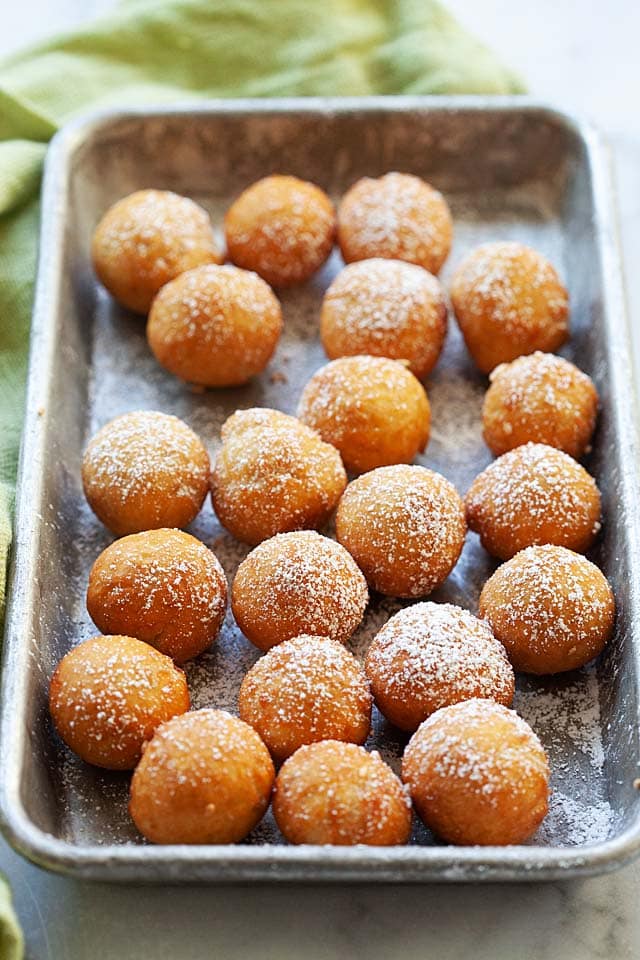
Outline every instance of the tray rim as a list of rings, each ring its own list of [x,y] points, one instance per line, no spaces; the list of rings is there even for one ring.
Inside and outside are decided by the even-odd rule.
[[[538,100],[521,96],[399,96],[391,97],[224,99],[185,101],[167,105],[142,104],[125,109],[103,109],[78,115],[57,132],[48,149],[42,188],[42,212],[36,288],[30,343],[26,413],[19,462],[13,547],[8,586],[0,704],[0,830],[17,851],[43,868],[97,880],[170,882],[183,881],[367,881],[426,882],[436,880],[546,880],[598,874],[616,869],[640,853],[640,806],[626,829],[613,838],[582,847],[444,847],[352,848],[278,845],[170,846],[75,844],[46,834],[29,819],[20,800],[20,761],[26,730],[19,710],[25,703],[29,645],[21,641],[35,596],[29,570],[38,545],[39,523],[32,504],[41,502],[45,438],[49,417],[47,400],[52,381],[52,357],[56,343],[51,319],[60,293],[63,247],[61,241],[68,193],[68,162],[79,142],[111,123],[144,117],[363,112],[522,112],[545,116],[573,133],[583,144],[591,174],[596,243],[603,274],[603,310],[612,398],[617,434],[627,451],[622,461],[621,480],[623,503],[640,503],[640,483],[632,470],[639,437],[628,314],[626,309],[609,156],[602,138],[590,123]],[[640,625],[640,565],[631,568],[630,601],[635,625]],[[640,556],[640,524],[631,511],[626,537],[630,556]],[[640,643],[633,644],[637,685],[640,689]]]

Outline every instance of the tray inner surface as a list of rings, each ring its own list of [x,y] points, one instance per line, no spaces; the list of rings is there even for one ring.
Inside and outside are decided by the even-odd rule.
[[[73,844],[140,843],[126,813],[128,777],[96,771],[73,757],[53,734],[46,710],[46,685],[56,660],[72,645],[96,632],[84,608],[88,568],[112,538],[86,507],[80,484],[81,453],[90,435],[113,416],[136,408],[156,408],[185,418],[215,453],[221,423],[235,408],[266,404],[293,413],[304,382],[325,360],[317,335],[321,295],[342,264],[337,252],[313,282],[282,294],[286,333],[268,370],[245,389],[195,393],[158,367],[146,346],[143,321],[118,309],[95,283],[88,260],[89,238],[97,219],[108,205],[131,190],[150,186],[175,189],[203,203],[218,224],[231,199],[248,183],[272,171],[290,172],[318,182],[337,198],[358,177],[399,169],[427,177],[446,193],[455,217],[455,243],[443,280],[468,249],[485,240],[517,238],[538,248],[558,264],[571,292],[573,336],[565,353],[596,379],[604,403],[594,449],[586,464],[597,475],[604,494],[606,526],[594,555],[621,594],[628,564],[622,531],[625,520],[618,505],[619,461],[609,404],[605,341],[601,323],[600,266],[591,226],[590,185],[580,142],[561,122],[547,116],[471,112],[398,114],[143,117],[100,124],[73,153],[65,257],[66,263],[53,403],[55,417],[50,431],[37,577],[41,602],[32,619],[33,715],[27,718],[33,750],[26,761],[22,800],[30,817],[44,830]],[[630,628],[622,603],[616,639],[598,665],[561,678],[519,679],[515,706],[540,735],[550,755],[554,790],[550,814],[531,842],[538,845],[574,846],[595,843],[622,831],[636,799],[629,778],[615,774],[637,756],[636,730],[624,717],[636,715]],[[491,458],[480,434],[480,409],[486,382],[470,365],[454,322],[450,321],[445,353],[426,385],[433,409],[433,434],[422,463],[447,475],[462,493]],[[187,666],[194,707],[217,706],[235,711],[240,680],[258,654],[240,634],[230,612],[215,648]],[[459,603],[475,612],[479,590],[495,566],[470,533],[462,559],[445,585],[431,599]],[[191,530],[215,550],[230,579],[247,552],[218,526],[209,499]],[[374,633],[401,604],[374,598],[364,623],[348,646],[361,657]],[[405,740],[374,711],[374,731],[369,742],[397,769]],[[247,843],[283,842],[269,813]],[[417,824],[412,843],[433,844],[433,838]]]

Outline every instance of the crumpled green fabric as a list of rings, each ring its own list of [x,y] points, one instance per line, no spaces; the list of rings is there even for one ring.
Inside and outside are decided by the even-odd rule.
[[[520,82],[434,0],[325,0],[318,4],[303,0],[125,0],[108,16],[72,34],[58,37],[5,60],[0,66],[0,618],[4,605],[4,571],[10,540],[10,520],[21,426],[37,240],[39,183],[47,143],[62,122],[90,108],[227,96],[509,93],[522,91]],[[0,960],[19,956],[18,940],[9,938],[7,903],[0,891]]]
[[[23,936],[14,912],[9,888],[6,882],[0,876],[0,960],[20,960],[23,956]]]

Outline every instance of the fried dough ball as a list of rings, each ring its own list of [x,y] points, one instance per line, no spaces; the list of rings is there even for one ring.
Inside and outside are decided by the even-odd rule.
[[[370,731],[372,699],[368,681],[356,659],[337,641],[325,636],[300,635],[273,648],[257,661],[244,677],[239,694],[239,716],[257,731],[276,761],[284,760],[305,744],[331,739],[363,744]]]
[[[232,609],[238,625],[246,637],[256,646],[263,651],[303,633],[323,635],[343,642],[347,640],[362,621],[368,600],[368,592],[365,578],[347,550],[338,543],[313,531],[300,531],[280,534],[265,541],[254,549],[239,566],[232,586]]]
[[[275,349],[282,330],[282,315],[279,302],[267,284],[256,274],[230,266],[205,265],[188,271],[163,287],[153,301],[147,327],[147,338],[152,351],[160,364],[184,381],[209,387],[224,387],[242,385],[265,368]]]
[[[552,354],[537,352],[517,359],[508,364],[500,364],[490,375],[491,384],[486,394],[483,409],[483,437],[496,457],[527,442],[545,443],[562,450],[578,460],[588,448],[595,427],[598,405],[598,395],[592,380],[570,362]]]
[[[202,653],[216,638],[224,618],[227,595],[227,582],[221,566],[214,554],[201,542],[189,534],[173,529],[158,529],[128,536],[118,540],[105,549],[96,560],[90,572],[87,594],[87,610],[102,633],[117,633],[137,637],[181,663]]]
[[[202,709],[184,715],[160,726],[146,748],[132,778],[129,811],[138,830],[150,841],[160,844],[225,844],[238,842],[246,837],[262,818],[269,804],[275,773],[270,754],[257,734],[248,724],[222,710]]]
[[[210,219],[206,211],[189,199],[167,191],[141,190],[122,199],[109,208],[95,229],[92,244],[92,257],[95,270],[101,282],[118,302],[137,313],[146,314],[155,296],[162,286],[185,271],[204,264],[222,262],[222,256],[215,243]]]
[[[393,615],[377,634],[368,650],[365,666],[377,707],[386,718],[401,729],[412,732],[429,716],[442,707],[473,698],[486,698],[510,706],[514,696],[515,678],[504,648],[486,624],[464,609],[453,605],[426,602],[408,607]]]
[[[545,752],[537,736],[525,721],[506,707],[486,699],[472,699],[440,709],[424,722],[410,740],[403,757],[402,776],[409,788],[417,812],[426,825],[445,841],[462,845],[508,845],[522,842],[535,832],[548,810],[549,784],[549,767]]]
[[[569,332],[568,317],[569,307],[568,294],[552,264],[536,251],[520,243],[497,242],[483,245],[470,253],[456,270],[451,283],[451,302],[467,347],[475,363],[482,372],[488,373],[498,365],[538,350],[554,352],[567,340]]]
[[[447,330],[447,311],[442,288],[434,276],[418,266],[398,260],[376,258],[355,262],[346,266],[329,287],[322,305],[320,333],[324,348],[330,359],[356,355],[372,355],[407,361],[409,370],[419,379],[423,379],[431,372],[439,357]]]
[[[356,182],[343,197],[338,209],[338,240],[345,263],[378,257],[402,260],[421,266],[433,274],[439,272],[451,248],[453,228],[449,208],[442,194],[419,177],[405,173],[391,172],[377,179],[364,178]]]
[[[465,498],[467,522],[471,530],[479,534],[482,545],[491,554],[503,560],[509,559],[525,547],[542,544],[555,544],[583,553],[591,547],[601,526],[601,500],[595,481],[580,464],[563,452],[544,444],[527,443],[503,455],[487,467],[473,482]]]
[[[136,638],[117,636],[95,636],[79,644],[61,659],[51,679],[49,693],[49,707],[57,731],[66,744],[87,763],[113,770],[131,770],[138,761],[145,742],[150,739],[158,725],[188,710],[190,703],[185,675],[169,658]]]
[[[428,595],[445,580],[457,562],[464,544],[466,527],[463,503],[453,485],[439,474],[420,466],[397,465],[371,471],[351,483],[341,499],[336,516],[336,533],[338,541],[347,549],[363,572],[370,586],[382,594],[398,597],[414,598]]]
[[[411,813],[410,802],[400,781],[376,752],[368,753],[363,747],[333,740],[329,740],[302,747],[285,762],[276,780],[273,803],[273,812],[280,830],[290,843],[350,846],[358,844],[385,846],[404,844],[408,841],[411,828]]]
[[[326,194],[314,184],[292,176],[272,175],[258,181],[246,189],[231,206],[225,217],[225,232],[230,259],[239,266],[254,271],[271,285],[283,287],[307,280],[327,259],[333,247],[336,227],[334,207]]]
[[[222,445],[215,462],[212,477],[212,498],[215,511],[221,523],[238,540],[254,545],[279,533],[323,526],[329,518],[346,486],[347,478],[339,453],[335,448],[323,442],[316,432],[296,418],[268,408],[253,408],[234,413],[222,427]]]
[[[92,439],[86,449],[82,464],[82,479],[85,495],[93,511],[106,527],[118,536],[158,528],[180,528],[190,524],[200,510],[209,487],[210,462],[206,449],[195,433],[177,417],[154,411],[139,411],[122,415],[107,423]]]
[[[314,374],[304,389],[298,409],[300,419],[318,432],[323,440],[338,448],[348,472],[361,473],[385,465],[410,462],[427,447],[430,429],[430,406],[425,390],[417,379],[399,362],[382,357],[354,356],[332,361]]]
[[[610,585],[599,569],[584,557],[560,546],[547,545],[529,547],[498,568],[484,586],[479,601],[480,614],[489,624],[506,649],[515,670],[536,674],[551,674],[578,669],[600,654],[613,633],[615,614],[615,601]]]

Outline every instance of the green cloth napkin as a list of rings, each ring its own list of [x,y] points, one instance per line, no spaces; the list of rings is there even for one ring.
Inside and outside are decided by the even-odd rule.
[[[13,910],[10,891],[6,882],[0,876],[0,960],[20,960],[23,956],[23,936]]]
[[[75,33],[59,37],[6,60],[0,67],[0,620],[4,604],[4,574],[11,533],[11,512],[21,425],[37,239],[39,183],[47,142],[64,121],[89,108],[226,96],[339,95],[465,93],[521,93],[520,82],[434,0],[324,0],[319,5],[305,0],[125,0],[108,16]],[[11,923],[9,902],[0,886],[0,960],[20,956],[20,942]]]

